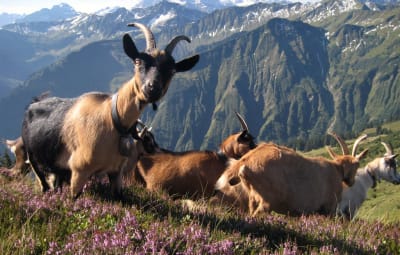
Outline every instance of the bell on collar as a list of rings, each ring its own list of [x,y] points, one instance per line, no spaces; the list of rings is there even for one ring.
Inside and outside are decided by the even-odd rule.
[[[119,141],[119,151],[121,155],[127,157],[131,155],[132,155],[134,148],[134,141],[133,137],[129,134],[130,135],[121,135]]]

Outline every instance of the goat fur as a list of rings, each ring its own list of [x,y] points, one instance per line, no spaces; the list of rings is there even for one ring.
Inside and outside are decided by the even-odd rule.
[[[253,136],[249,133],[248,128],[243,119],[238,113],[236,113],[242,125],[242,131],[231,135],[222,142],[218,152],[208,151],[199,151],[173,152],[165,150],[163,152],[145,156],[140,159],[135,169],[131,178],[140,183],[144,184],[147,189],[152,191],[165,190],[171,196],[176,198],[187,197],[194,199],[205,197],[210,197],[214,191],[214,186],[217,180],[225,169],[229,158],[239,158],[245,154],[256,146]]]
[[[356,171],[359,165],[359,159],[365,156],[367,149],[356,156],[331,154],[333,161],[320,157],[312,158],[303,156],[291,149],[271,143],[262,143],[239,160],[230,165],[217,182],[216,187],[224,196],[224,191],[228,189],[228,201],[241,199],[245,196],[247,201],[237,201],[240,206],[245,207],[244,203],[248,202],[247,211],[253,216],[263,212],[273,211],[284,214],[299,215],[304,214],[317,213],[334,216],[337,204],[340,200],[342,189],[342,182],[346,181],[349,185],[353,184]],[[234,191],[241,191],[240,195]],[[243,185],[239,188],[235,185]]]
[[[114,126],[111,115],[112,110],[111,95],[107,93],[91,92],[72,99],[54,97],[42,99],[29,105],[23,121],[22,136],[31,165],[42,186],[42,191],[47,191],[49,187],[45,180],[46,173],[71,173],[71,195],[75,198],[79,196],[85,183],[92,174],[106,173],[110,180],[112,192],[116,197],[121,197],[122,179],[123,170],[129,167],[129,158],[135,158],[137,153],[135,147],[127,157],[119,153],[121,135]],[[164,52],[155,48],[154,38],[150,30],[142,24],[136,23],[132,25],[144,30],[147,42],[146,52],[139,52],[130,36],[126,33],[123,38],[123,44],[125,52],[133,61],[135,65],[135,73],[132,79],[125,83],[118,91],[117,112],[120,118],[121,125],[128,130],[132,127],[147,104],[155,102],[161,98],[167,91],[171,80],[175,73],[190,70],[199,60],[198,54],[177,63],[170,54],[178,41],[182,40],[191,41],[185,36],[173,39]]]
[[[366,199],[368,190],[375,187],[377,183],[381,179],[396,185],[400,184],[400,176],[397,171],[396,161],[395,159],[399,154],[393,154],[392,149],[386,151],[386,154],[382,157],[375,158],[364,167],[358,169],[355,179],[355,183],[350,187],[343,183],[343,191],[341,200],[338,206],[338,213],[349,220],[353,219],[357,213],[358,210]],[[387,149],[391,145],[389,145],[382,143]]]

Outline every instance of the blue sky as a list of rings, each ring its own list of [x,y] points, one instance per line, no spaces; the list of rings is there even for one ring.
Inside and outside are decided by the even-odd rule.
[[[137,3],[142,1],[138,0],[115,0],[111,1],[91,0],[0,0],[0,13],[11,13],[28,14],[43,8],[50,8],[55,5],[62,3],[66,3],[73,7],[76,11],[89,13],[108,7],[120,6],[122,7],[131,8]]]

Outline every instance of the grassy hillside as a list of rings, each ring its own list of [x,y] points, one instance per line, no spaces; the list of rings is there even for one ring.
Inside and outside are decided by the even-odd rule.
[[[31,179],[12,176],[3,168],[0,172],[0,240],[0,254],[147,254],[151,253],[164,254],[335,254],[400,254],[399,232],[398,225],[400,221],[400,186],[380,183],[375,191],[370,191],[367,199],[354,220],[348,223],[339,218],[329,218],[317,215],[313,216],[292,217],[275,214],[254,218],[239,213],[233,208],[218,206],[211,207],[206,201],[200,209],[189,211],[178,201],[172,201],[163,194],[150,193],[140,187],[126,187],[124,191],[125,199],[121,202],[111,200],[108,194],[109,187],[107,182],[92,180],[86,188],[83,195],[75,201],[71,200],[66,186],[63,191],[40,194]],[[360,149],[367,147],[371,150],[365,163],[384,152],[381,140],[390,141],[398,153],[400,142],[400,122],[387,124],[383,126],[389,134],[376,135],[376,129],[366,130],[370,137],[362,144]],[[304,153],[308,155],[325,155],[324,148]],[[1,164],[10,164],[9,160],[2,160]]]
[[[1,222],[0,237],[2,241],[0,247],[0,254],[218,254],[354,254],[395,254],[400,253],[397,224],[383,224],[377,221],[369,222],[357,219],[353,222],[346,222],[317,215],[297,218],[274,214],[264,217],[254,218],[243,215],[231,208],[218,207],[214,208],[209,207],[191,213],[183,208],[179,202],[170,200],[159,194],[151,194],[139,187],[124,188],[125,199],[122,203],[110,200],[107,194],[109,187],[107,183],[93,182],[87,186],[83,195],[77,201],[72,201],[66,188],[61,192],[50,192],[43,195],[36,192],[31,181],[24,179],[11,179],[3,170],[0,179],[0,218]]]
[[[373,222],[378,221],[385,223],[400,223],[400,186],[396,186],[392,184],[386,182],[382,182],[377,186],[376,190],[371,189],[368,194],[367,200],[366,200],[356,216],[357,218]]]

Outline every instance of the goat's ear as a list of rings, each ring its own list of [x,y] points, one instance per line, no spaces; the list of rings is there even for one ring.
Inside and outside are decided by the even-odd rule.
[[[332,159],[336,159],[337,158],[337,154],[334,152],[333,151],[329,146],[326,146],[326,150],[327,150]]]
[[[125,34],[123,37],[123,47],[126,54],[133,60],[135,60],[139,54],[139,53],[132,39],[129,34]]]
[[[194,55],[194,56],[187,58],[175,64],[176,73],[177,72],[184,72],[189,70],[193,68],[199,60],[200,56],[198,55]]]
[[[251,141],[253,138],[250,133],[246,130],[243,130],[239,136],[238,135],[237,141],[239,142],[243,142],[243,143]]]
[[[366,149],[360,153],[355,157],[359,160],[360,160],[366,156],[368,152],[368,149]]]
[[[384,160],[387,162],[389,162],[395,159],[398,155],[399,154],[393,154],[395,155],[384,156]]]

